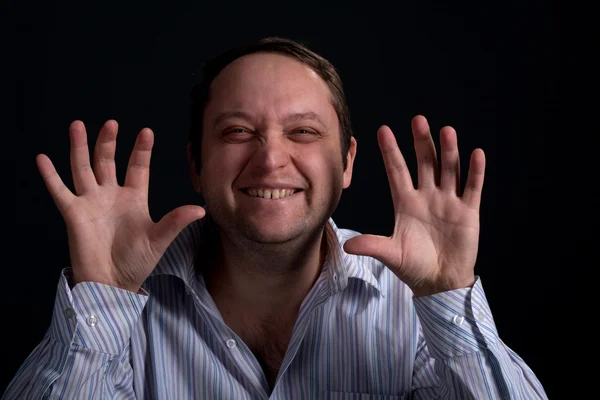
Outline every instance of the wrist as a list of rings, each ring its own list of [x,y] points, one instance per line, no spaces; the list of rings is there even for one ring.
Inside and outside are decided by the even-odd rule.
[[[430,283],[424,283],[410,287],[415,297],[419,297],[428,296],[452,290],[467,288],[472,288],[476,281],[476,277],[473,275],[457,280],[441,280],[436,282]]]
[[[74,270],[69,283],[72,288],[79,283],[84,282],[93,282],[114,287],[121,289],[130,291],[136,293],[140,292],[141,285],[130,284],[122,283],[110,278],[96,276],[92,277],[79,274]]]

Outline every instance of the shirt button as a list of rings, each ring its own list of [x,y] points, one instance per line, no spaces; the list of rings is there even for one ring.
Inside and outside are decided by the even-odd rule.
[[[74,316],[75,315],[75,311],[71,308],[69,307],[64,310],[64,315],[68,318],[70,318]]]
[[[97,320],[96,316],[93,315],[89,315],[86,319],[87,324],[92,327],[93,327],[97,324]]]
[[[237,344],[235,340],[233,339],[228,339],[226,342],[227,347],[231,349],[235,348]]]
[[[464,317],[460,315],[456,315],[452,318],[452,322],[456,325],[461,325],[464,321]]]
[[[484,312],[483,311],[479,311],[476,316],[476,319],[479,321],[484,321],[486,317]]]

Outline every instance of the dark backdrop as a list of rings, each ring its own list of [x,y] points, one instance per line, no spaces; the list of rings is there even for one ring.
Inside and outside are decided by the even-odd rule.
[[[556,314],[548,305],[552,290],[560,284],[548,270],[558,259],[547,251],[548,222],[541,206],[546,195],[542,182],[543,138],[552,127],[546,122],[555,110],[557,98],[555,87],[558,77],[558,24],[551,8],[541,5],[511,9],[489,5],[448,5],[430,0],[385,7],[368,2],[354,7],[328,7],[321,5],[277,5],[262,9],[232,4],[182,3],[123,3],[92,5],[86,3],[37,1],[8,4],[2,29],[8,34],[8,66],[15,69],[11,73],[7,122],[1,155],[4,221],[9,223],[2,244],[5,257],[1,302],[3,315],[2,344],[1,391],[5,388],[19,366],[38,343],[49,325],[59,271],[70,264],[64,224],[36,170],[35,154],[49,154],[62,177],[70,187],[68,124],[76,118],[85,121],[92,145],[103,122],[111,117],[120,123],[117,163],[120,183],[135,137],[143,126],[155,130],[149,203],[155,221],[176,206],[199,201],[189,183],[185,150],[190,87],[198,78],[195,73],[202,62],[228,47],[271,34],[302,40],[335,64],[344,80],[359,147],[352,186],[345,192],[334,218],[339,226],[370,233],[390,234],[393,226],[393,209],[383,164],[376,142],[376,129],[387,123],[394,131],[412,171],[416,173],[409,119],[419,112],[427,116],[435,132],[448,123],[458,130],[463,172],[467,170],[470,151],[482,146],[488,158],[481,212],[481,244],[476,271],[481,277],[502,339],[526,361],[545,386],[551,399],[561,385],[550,377],[555,367],[546,358],[548,334]]]

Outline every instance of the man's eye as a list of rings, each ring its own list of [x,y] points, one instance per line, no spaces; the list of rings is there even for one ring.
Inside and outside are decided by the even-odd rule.
[[[241,127],[236,127],[232,128],[229,128],[223,131],[223,136],[242,137],[246,137],[252,134],[252,131],[248,129]]]
[[[238,143],[245,142],[253,138],[253,132],[249,129],[241,127],[232,127],[226,129],[221,133],[221,137],[226,141],[233,143]]]
[[[297,133],[303,135],[308,135],[312,134],[314,135],[318,133],[314,131],[313,130],[300,128],[300,129],[295,130],[294,133]]]

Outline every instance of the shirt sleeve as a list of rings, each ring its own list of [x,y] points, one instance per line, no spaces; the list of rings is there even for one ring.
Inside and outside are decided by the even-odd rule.
[[[68,282],[71,274],[71,268],[63,269],[60,279],[54,306],[51,324],[41,342],[26,359],[13,378],[2,398],[3,400],[22,399],[49,399],[134,398],[133,387],[133,373],[129,357],[130,338],[132,330],[139,318],[147,301],[147,294],[143,290],[138,294],[110,286],[92,282],[81,282],[71,289]]]
[[[420,321],[420,331],[413,379],[414,395],[418,399],[547,399],[547,395],[538,379],[522,359],[500,340],[481,282],[478,276],[473,288],[457,289],[428,296],[414,297],[415,308]]]

